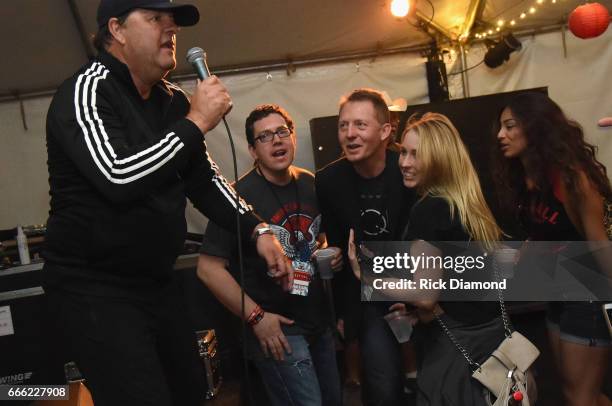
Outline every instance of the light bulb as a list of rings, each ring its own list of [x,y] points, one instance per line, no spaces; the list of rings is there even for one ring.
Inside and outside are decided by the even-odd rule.
[[[399,18],[404,17],[407,15],[410,9],[410,5],[409,0],[392,0],[391,5],[391,11],[392,15]]]

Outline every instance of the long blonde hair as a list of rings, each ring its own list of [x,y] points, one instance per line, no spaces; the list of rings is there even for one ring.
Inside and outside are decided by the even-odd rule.
[[[461,223],[468,234],[475,240],[482,241],[486,250],[494,250],[495,242],[501,239],[503,233],[497,224],[484,198],[478,177],[473,166],[466,148],[456,128],[446,116],[436,113],[427,113],[419,119],[410,121],[402,135],[402,140],[410,130],[414,131],[419,136],[419,144],[417,154],[420,164],[421,181],[417,187],[417,192],[424,197],[428,195],[444,198],[451,208],[451,218],[458,212]]]

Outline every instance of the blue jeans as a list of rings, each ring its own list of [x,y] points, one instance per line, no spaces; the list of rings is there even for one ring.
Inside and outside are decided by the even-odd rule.
[[[285,406],[313,406],[317,405],[334,406],[342,404],[340,380],[336,362],[335,344],[332,332],[328,330],[323,334],[311,337],[300,335],[286,337],[292,349],[292,354],[284,354],[284,361],[277,361],[270,357],[266,358],[256,340],[249,340],[248,346],[249,356],[259,371],[272,405]]]
[[[364,406],[392,406],[405,404],[403,400],[403,383],[402,358],[400,346],[383,316],[388,313],[389,303],[362,303],[362,316],[361,323],[360,344],[364,378],[363,399]]]

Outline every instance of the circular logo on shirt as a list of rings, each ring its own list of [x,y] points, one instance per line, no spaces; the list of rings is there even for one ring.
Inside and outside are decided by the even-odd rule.
[[[387,228],[388,225],[386,216],[379,211],[375,209],[366,209],[361,212],[361,220],[363,229],[363,233],[369,236],[378,236],[384,233],[390,234],[390,232]]]

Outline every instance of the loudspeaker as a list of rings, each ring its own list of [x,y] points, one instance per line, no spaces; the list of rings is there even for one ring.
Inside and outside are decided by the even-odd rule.
[[[310,126],[311,140],[316,171],[322,168],[341,157],[342,151],[338,142],[337,134],[338,132],[338,116],[332,116],[316,118],[310,120]]]
[[[448,82],[445,64],[439,60],[426,61],[426,73],[428,85],[428,94],[431,102],[445,101],[449,100]]]
[[[45,384],[44,369],[43,361],[46,357],[44,343],[46,339],[42,321],[44,320],[44,291],[40,284],[41,275],[40,264],[34,264],[7,269],[0,272],[0,346],[2,355],[0,365],[0,385],[26,384],[25,385]]]

